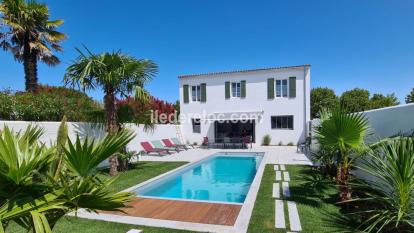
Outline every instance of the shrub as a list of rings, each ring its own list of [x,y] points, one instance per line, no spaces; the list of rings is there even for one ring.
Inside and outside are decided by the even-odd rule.
[[[263,137],[262,141],[262,145],[267,146],[269,146],[271,141],[271,136],[268,134],[267,134]]]
[[[37,93],[25,92],[20,92],[14,93],[9,90],[7,90],[0,92],[0,118],[4,120],[46,121],[60,121],[65,114],[68,121],[88,121],[93,112],[101,111],[101,106],[95,101],[83,93],[75,90],[62,87],[39,86]]]
[[[389,139],[382,142],[372,151],[360,159],[358,167],[366,174],[361,179],[360,185],[356,187],[363,191],[364,198],[354,199],[354,201],[360,202],[365,209],[358,212],[364,214],[365,220],[361,226],[364,232],[414,232],[414,171],[413,167],[414,163],[414,138],[408,137],[399,137],[397,138]]]
[[[278,146],[283,146],[283,142],[281,141],[279,141]]]
[[[286,145],[289,146],[294,146],[294,143],[292,142],[290,142]]]

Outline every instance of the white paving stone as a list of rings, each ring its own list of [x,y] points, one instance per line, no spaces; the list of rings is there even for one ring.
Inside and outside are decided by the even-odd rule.
[[[290,177],[289,172],[285,171],[284,173],[283,171],[283,175],[284,181],[290,181]]]
[[[302,231],[301,225],[298,212],[297,207],[295,202],[288,201],[287,203],[288,207],[288,213],[289,217],[290,229],[292,231]]]
[[[285,167],[286,166],[282,164],[281,166],[280,164],[280,170],[282,170],[282,171],[286,169]]]
[[[279,165],[274,165],[274,170],[276,170],[274,171],[279,170]]]
[[[281,181],[282,179],[282,175],[281,171],[276,171],[276,181]]]
[[[290,197],[290,193],[289,184],[288,182],[282,182],[282,186],[283,194],[284,197]]]
[[[285,218],[284,213],[284,205],[283,200],[275,200],[275,228],[286,228]]]
[[[280,183],[274,183],[273,186],[273,191],[272,195],[274,199],[275,198],[279,199],[280,197]]]
[[[142,230],[132,229],[127,232],[128,233],[142,233],[143,231]]]

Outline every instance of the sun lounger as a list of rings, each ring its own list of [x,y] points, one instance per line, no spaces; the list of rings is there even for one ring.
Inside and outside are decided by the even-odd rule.
[[[179,152],[179,149],[175,147],[172,147],[164,146],[160,140],[155,140],[151,141],[151,142],[155,149],[165,149],[167,150]]]
[[[183,149],[186,150],[188,149],[187,146],[183,145],[177,145],[173,143],[168,139],[162,139],[162,142],[166,145],[164,146],[171,147],[175,147],[179,149]]]
[[[194,146],[190,144],[187,144],[181,143],[179,139],[177,138],[171,138],[171,141],[176,145],[182,145],[187,147],[187,148],[189,147],[194,148]]]
[[[169,150],[165,149],[157,148],[153,148],[149,142],[142,142],[140,143],[143,148],[147,154],[152,153],[158,153],[159,155],[164,154],[164,155],[166,154],[170,154]]]

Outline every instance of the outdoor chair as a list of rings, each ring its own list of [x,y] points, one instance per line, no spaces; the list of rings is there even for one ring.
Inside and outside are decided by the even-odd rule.
[[[153,153],[158,153],[160,155],[171,154],[168,149],[153,148],[149,142],[142,142],[140,143],[143,148],[144,149],[146,154]]]
[[[185,144],[181,142],[180,141],[178,138],[171,138],[171,141],[176,145],[180,145],[181,147],[181,145],[186,147],[187,148],[192,147],[190,148],[194,148],[194,145],[190,144]]]
[[[166,147],[172,147],[170,148],[174,147],[179,150],[179,149],[184,150],[188,150],[188,148],[184,145],[177,145],[173,143],[168,139],[162,139],[162,141]]]
[[[179,152],[178,148],[174,147],[172,147],[164,146],[160,140],[154,140],[150,142],[153,144],[156,149],[166,149],[166,150]]]

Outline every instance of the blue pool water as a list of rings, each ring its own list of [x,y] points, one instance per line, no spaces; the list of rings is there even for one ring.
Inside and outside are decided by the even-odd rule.
[[[186,199],[210,201],[228,202],[237,203],[243,203],[249,190],[251,184],[262,159],[262,156],[251,153],[234,153],[224,154],[220,153],[212,156],[207,159],[186,168],[136,189],[135,192],[140,196],[164,198],[177,199]]]

